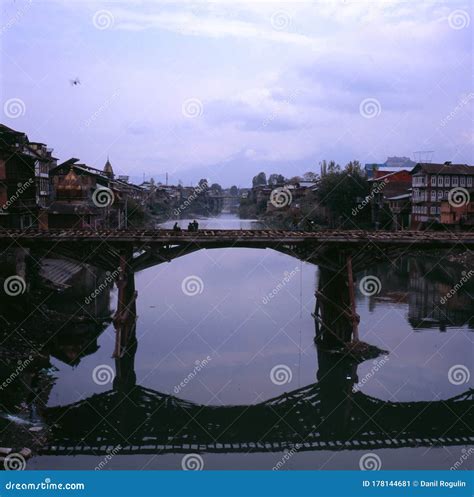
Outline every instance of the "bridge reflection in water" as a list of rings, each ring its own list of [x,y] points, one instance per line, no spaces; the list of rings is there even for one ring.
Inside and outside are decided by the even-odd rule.
[[[317,382],[258,404],[248,405],[204,406],[137,385],[134,364],[137,342],[134,334],[121,358],[116,358],[116,374],[113,390],[95,395],[70,405],[46,408],[42,414],[48,424],[52,427],[48,444],[41,453],[52,455],[105,454],[120,447],[120,454],[144,454],[200,452],[254,452],[292,450],[328,450],[392,448],[441,445],[445,446],[471,444],[474,440],[472,429],[474,422],[474,390],[469,390],[462,394],[446,400],[411,402],[388,402],[368,396],[353,387],[357,382],[357,364],[353,360],[318,350],[318,363]]]

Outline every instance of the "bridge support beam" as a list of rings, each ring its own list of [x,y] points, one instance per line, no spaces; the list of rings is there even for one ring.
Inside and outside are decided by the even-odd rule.
[[[130,340],[134,338],[136,325],[136,303],[137,293],[135,289],[134,273],[131,265],[133,254],[131,249],[120,251],[120,267],[119,265],[120,275],[117,282],[118,290],[118,299],[116,312],[113,319],[116,335],[115,347],[113,355],[114,358],[121,358],[129,344]]]
[[[360,317],[356,311],[356,307],[352,258],[350,254],[344,256],[346,260],[341,259],[338,270],[331,267],[319,267],[319,282],[316,294],[316,302],[314,314],[315,324],[315,342],[318,348],[322,350],[336,352],[359,362],[385,354],[389,353],[377,347],[366,343],[359,340],[359,327]]]
[[[334,349],[339,349],[347,343],[351,341],[353,333],[353,323],[350,304],[350,299],[347,279],[344,266],[338,272],[327,268],[319,267],[319,280],[318,289],[316,292],[316,304],[314,316],[316,323],[316,342],[322,347],[329,350]]]

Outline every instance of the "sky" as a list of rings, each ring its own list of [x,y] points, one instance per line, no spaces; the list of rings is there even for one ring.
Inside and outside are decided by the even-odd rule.
[[[473,1],[294,1],[156,1],[0,0],[0,122],[28,134],[30,140],[47,143],[61,162],[73,156],[90,166],[102,168],[109,155],[116,174],[128,175],[136,182],[152,177],[163,183],[168,172],[170,183],[196,184],[201,177],[224,185],[250,186],[252,177],[260,171],[294,176],[309,171],[319,171],[320,160],[334,160],[343,165],[354,159],[363,163],[384,162],[389,155],[413,157],[415,151],[433,151],[432,161],[474,164],[473,108],[474,104],[472,38]]]

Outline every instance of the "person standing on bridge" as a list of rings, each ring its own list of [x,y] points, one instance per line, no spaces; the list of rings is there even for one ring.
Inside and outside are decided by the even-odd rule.
[[[195,220],[193,220],[193,231],[198,231],[199,227],[199,223]]]

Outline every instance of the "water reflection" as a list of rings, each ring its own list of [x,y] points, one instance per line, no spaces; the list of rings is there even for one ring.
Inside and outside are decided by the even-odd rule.
[[[318,382],[260,403],[248,406],[203,406],[133,384],[136,374],[133,368],[136,344],[133,340],[130,350],[117,363],[117,375],[114,381],[114,390],[95,395],[70,405],[43,409],[42,416],[52,428],[48,444],[41,452],[45,454],[106,454],[118,447],[121,453],[140,454],[187,453],[191,450],[202,452],[239,452],[295,450],[330,450],[395,447],[412,447],[442,443],[446,446],[474,441],[471,428],[473,420],[474,390],[468,391],[452,399],[432,402],[384,402],[352,390],[357,377],[357,366],[353,362],[320,352],[319,359]]]
[[[406,256],[392,263],[375,266],[365,273],[377,276],[381,282],[381,292],[370,298],[369,308],[372,311],[385,302],[408,305],[408,321],[414,330],[426,328],[438,329],[443,332],[449,327],[456,328],[467,326],[471,332],[474,328],[473,302],[474,284],[473,271],[459,264],[441,265],[438,259],[431,257],[414,257]],[[365,298],[359,293],[360,299]]]

